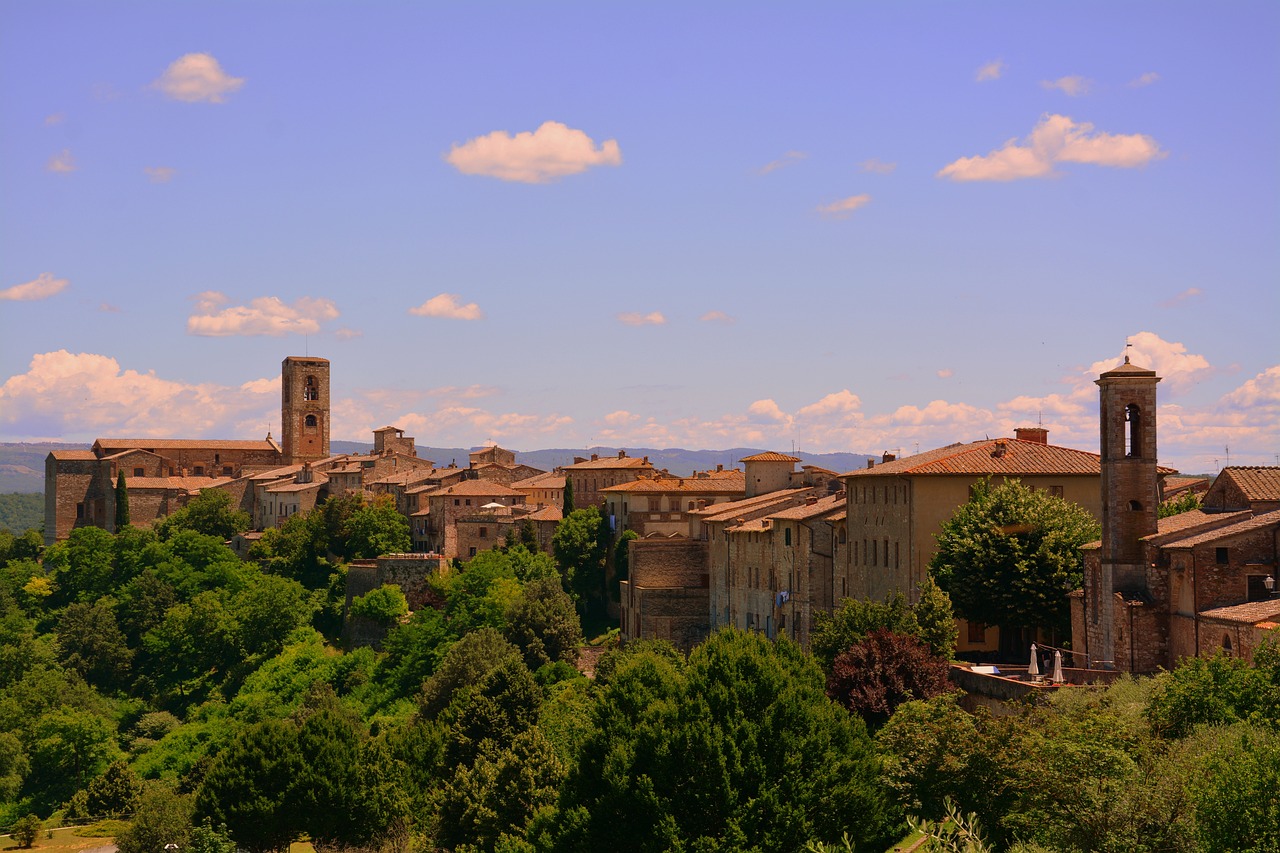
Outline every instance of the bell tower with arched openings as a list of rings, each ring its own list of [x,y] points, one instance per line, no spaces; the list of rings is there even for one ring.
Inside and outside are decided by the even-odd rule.
[[[1160,379],[1153,371],[1132,364],[1126,356],[1123,364],[1102,374],[1096,382],[1100,389],[1100,440],[1102,531],[1095,603],[1091,618],[1101,648],[1095,647],[1094,659],[1115,660],[1113,632],[1114,620],[1113,608],[1115,593],[1145,593],[1148,581],[1141,538],[1157,532],[1160,487],[1157,464],[1156,386]]]
[[[330,365],[327,359],[294,356],[285,358],[282,364],[282,415],[281,419],[282,451],[288,465],[323,459],[330,455]]]

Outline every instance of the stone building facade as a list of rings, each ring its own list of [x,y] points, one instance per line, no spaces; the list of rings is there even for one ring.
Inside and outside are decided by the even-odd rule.
[[[571,484],[575,509],[602,505],[604,498],[603,489],[623,483],[631,482],[643,474],[652,474],[655,468],[646,457],[637,458],[627,456],[624,450],[620,450],[616,457],[602,457],[593,453],[590,458],[575,457],[575,463],[562,468],[568,485]]]
[[[1154,372],[1131,365],[1127,358],[1123,365],[1099,377],[1104,517],[1101,540],[1085,548],[1084,588],[1072,595],[1073,648],[1077,666],[1142,673],[1171,668],[1181,659],[1220,652],[1248,656],[1280,618],[1280,599],[1267,587],[1280,585],[1277,569],[1280,549],[1280,468],[1224,469],[1203,497],[1203,508],[1158,520],[1156,510],[1162,498],[1156,461],[1156,384],[1160,381]]]

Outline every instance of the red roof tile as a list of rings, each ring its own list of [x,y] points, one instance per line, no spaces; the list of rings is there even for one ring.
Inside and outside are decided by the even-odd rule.
[[[955,444],[843,474],[845,478],[884,476],[950,475],[1005,476],[1042,475],[1101,475],[1100,456],[1094,453],[1013,438],[999,438]],[[1177,473],[1173,468],[1157,467],[1158,472],[1165,474]]]

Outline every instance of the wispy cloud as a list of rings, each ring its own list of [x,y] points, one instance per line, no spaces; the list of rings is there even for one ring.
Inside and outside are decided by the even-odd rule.
[[[46,164],[46,170],[55,173],[64,174],[74,172],[78,168],[75,160],[69,149],[63,149],[61,152],[51,157]]]
[[[807,158],[807,153],[802,151],[792,150],[785,153],[781,158],[771,161],[758,169],[757,174],[764,175],[785,167],[799,161]]]
[[[51,273],[46,272],[40,274],[35,280],[9,287],[0,291],[0,301],[35,301],[47,299],[57,294],[66,288],[70,282],[66,279],[55,278]]]
[[[872,197],[868,194],[860,194],[835,201],[825,205],[821,205],[816,208],[818,213],[831,218],[847,218],[854,211],[868,204]]]
[[[952,370],[949,368],[943,368],[936,371],[936,375],[938,378],[945,379],[951,378],[954,375]]]
[[[661,325],[667,322],[665,316],[659,310],[647,313],[635,312],[624,312],[617,314],[617,319],[624,324],[630,326]]]
[[[1191,287],[1160,303],[1160,307],[1165,308],[1169,308],[1177,306],[1190,299],[1202,295],[1202,291],[1196,287]]]
[[[214,291],[207,291],[192,297],[196,304],[196,311],[187,320],[187,334],[202,336],[281,336],[291,334],[319,334],[321,323],[338,318],[339,312],[331,299],[303,297],[290,304],[272,296],[253,299],[248,305],[222,307],[230,300],[224,294]]]
[[[1058,90],[1071,97],[1079,97],[1089,93],[1092,87],[1092,81],[1078,75],[1062,77],[1052,81],[1046,80],[1041,83],[1042,87],[1049,90]]]
[[[1144,73],[1127,84],[1131,87],[1138,88],[1147,86],[1159,81],[1160,75],[1153,71]]]
[[[144,167],[143,171],[152,183],[168,183],[177,173],[176,169],[169,167]]]
[[[429,299],[420,305],[409,309],[409,313],[416,316],[431,317],[471,321],[484,319],[484,313],[476,302],[463,304],[458,294],[441,293]]]
[[[59,112],[60,113],[49,114],[44,120],[44,124],[47,126],[57,125],[63,123],[66,119],[66,114]]]
[[[225,96],[237,91],[243,86],[245,79],[229,76],[214,57],[206,53],[189,53],[171,63],[166,70],[152,85],[166,96],[172,99],[191,103],[198,102],[221,103],[225,101]]]
[[[699,319],[702,322],[726,324],[731,324],[735,322],[735,318],[723,311],[717,310],[712,310],[703,314]]]
[[[363,336],[363,332],[359,330],[346,327],[342,327],[334,330],[334,337],[339,340],[345,341],[355,339]]]
[[[98,308],[98,311],[104,313],[120,313],[121,309],[117,306],[106,302],[101,302]]]
[[[999,79],[1002,74],[1006,64],[1001,60],[997,59],[986,63],[979,67],[975,73],[975,80],[978,82],[987,82]]]
[[[963,157],[947,165],[937,173],[937,177],[958,181],[1006,181],[1055,175],[1055,164],[1070,162],[1122,168],[1133,168],[1143,166],[1166,155],[1154,138],[1144,134],[1113,134],[1095,130],[1091,123],[1076,122],[1068,116],[1044,115],[1028,137],[1021,141],[1009,140],[1002,148],[983,156]]]
[[[862,161],[859,165],[861,171],[876,174],[892,174],[895,170],[898,163],[882,161],[876,158],[872,158]]]
[[[597,147],[594,142],[585,132],[554,121],[546,121],[534,132],[525,131],[512,135],[506,131],[495,131],[453,146],[443,159],[463,174],[488,176],[507,181],[541,184],[584,171],[595,166],[618,166],[623,162],[617,140],[606,140]]]

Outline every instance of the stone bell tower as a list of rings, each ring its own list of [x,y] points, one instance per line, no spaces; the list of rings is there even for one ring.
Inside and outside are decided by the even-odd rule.
[[[281,419],[282,451],[288,465],[325,459],[330,455],[330,365],[327,359],[294,356],[285,358],[282,364],[282,414]]]
[[[1160,492],[1157,464],[1156,386],[1160,379],[1154,372],[1131,364],[1127,355],[1123,365],[1102,374],[1096,382],[1100,389],[1100,429],[1102,533],[1097,570],[1097,594],[1090,627],[1094,659],[1116,661],[1115,636],[1115,593],[1147,593],[1147,575],[1141,538],[1156,533]]]

